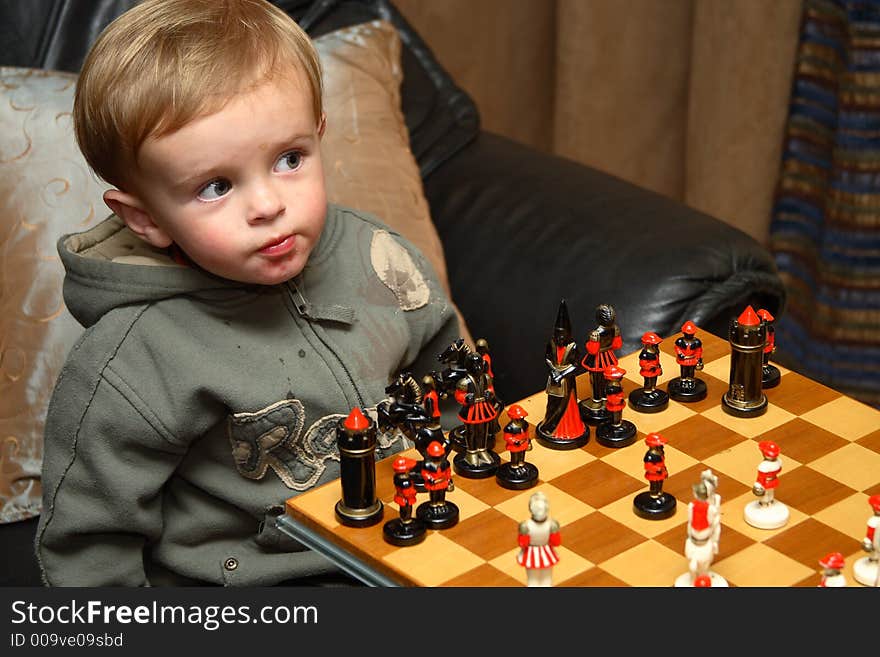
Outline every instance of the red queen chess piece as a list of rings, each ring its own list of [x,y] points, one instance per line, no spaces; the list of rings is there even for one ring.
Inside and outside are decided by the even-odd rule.
[[[546,387],[547,401],[544,419],[536,426],[536,438],[540,444],[550,449],[563,450],[576,449],[588,443],[590,436],[589,426],[585,424],[578,407],[576,379],[578,354],[577,345],[572,336],[572,328],[564,298],[560,304],[552,336],[546,348],[545,359],[549,372]]]

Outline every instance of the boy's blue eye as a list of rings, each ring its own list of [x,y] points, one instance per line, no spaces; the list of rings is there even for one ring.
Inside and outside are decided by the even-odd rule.
[[[229,181],[222,179],[217,179],[210,182],[201,189],[197,195],[199,199],[209,201],[218,199],[227,194],[231,188]]]
[[[302,160],[302,153],[295,151],[291,151],[283,154],[279,159],[275,168],[279,171],[288,171],[297,169],[300,165]]]

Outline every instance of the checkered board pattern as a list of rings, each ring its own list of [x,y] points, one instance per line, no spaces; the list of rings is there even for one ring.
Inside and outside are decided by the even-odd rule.
[[[704,347],[704,369],[696,374],[708,384],[708,398],[689,405],[673,401],[662,413],[641,414],[627,406],[622,415],[638,427],[638,442],[615,450],[597,444],[593,427],[589,443],[578,450],[551,450],[534,441],[526,459],[540,469],[540,482],[530,490],[512,491],[499,487],[493,478],[477,480],[454,476],[455,490],[447,495],[460,509],[460,522],[452,528],[432,531],[420,545],[393,547],[382,539],[382,523],[364,529],[340,526],[333,511],[342,490],[336,481],[286,501],[288,515],[405,586],[435,587],[480,586],[525,586],[525,570],[516,563],[518,523],[528,518],[528,497],[539,489],[549,498],[551,515],[561,524],[560,561],[553,570],[554,587],[669,587],[688,568],[684,553],[687,507],[702,470],[710,467],[718,477],[723,509],[719,552],[711,567],[734,587],[817,587],[822,573],[817,561],[831,551],[845,555],[847,586],[861,587],[852,574],[852,564],[865,554],[860,547],[871,512],[867,497],[880,492],[880,412],[783,367],[780,385],[765,391],[769,402],[768,412],[757,418],[737,418],[723,412],[719,401],[728,388],[730,344],[724,339],[698,331]],[[755,498],[751,491],[761,456],[757,442],[768,438],[780,445],[782,468],[776,499],[788,505],[792,514],[786,526],[776,530],[754,529],[743,520],[743,508]],[[632,513],[633,496],[648,489],[643,467],[646,434],[657,431],[669,441],[665,448],[668,477],[663,488],[677,497],[676,515],[664,520],[645,520]],[[385,504],[385,521],[396,516],[390,457],[377,464],[377,494]],[[661,342],[662,387],[680,372],[673,355],[674,335]],[[532,433],[545,412],[546,394],[542,391],[519,402],[527,411]],[[642,385],[636,353],[621,358],[626,394]],[[583,374],[578,380],[579,398],[589,397],[589,378]],[[420,493],[417,504],[428,498]]]

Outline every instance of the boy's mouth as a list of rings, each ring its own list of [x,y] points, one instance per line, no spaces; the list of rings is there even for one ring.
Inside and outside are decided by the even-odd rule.
[[[294,235],[288,235],[272,240],[259,249],[259,253],[263,255],[272,256],[282,255],[292,250],[295,244],[295,239]]]

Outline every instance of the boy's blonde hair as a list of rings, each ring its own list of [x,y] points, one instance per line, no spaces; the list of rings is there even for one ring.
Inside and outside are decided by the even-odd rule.
[[[316,123],[322,117],[322,86],[320,60],[310,39],[289,15],[266,0],[144,0],[109,24],[95,42],[83,64],[75,94],[73,117],[77,142],[89,165],[104,181],[123,189],[130,183],[130,173],[136,168],[139,149],[148,138],[168,135],[198,117],[216,112],[235,94],[269,78],[299,69],[311,92]]]

